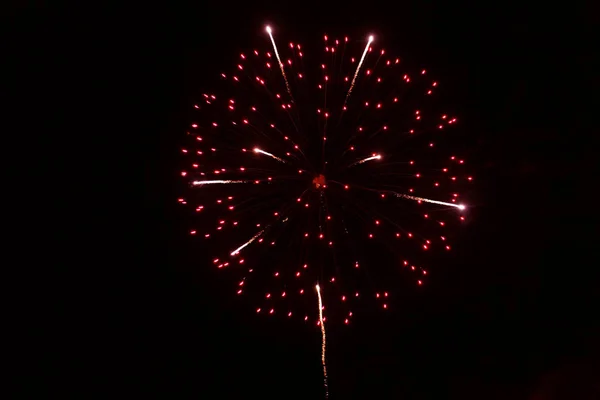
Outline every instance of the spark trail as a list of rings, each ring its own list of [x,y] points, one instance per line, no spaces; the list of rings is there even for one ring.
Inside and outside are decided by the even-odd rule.
[[[459,209],[462,210],[466,209],[466,206],[462,204],[457,204],[429,199],[415,196],[408,195],[400,193],[393,192],[394,196],[412,200],[425,202],[429,203],[442,205],[454,207]]]
[[[381,155],[373,155],[375,156],[368,157],[364,159],[357,161],[349,165],[349,167],[356,165],[361,164],[368,161],[376,159],[376,160],[380,160],[382,158]]]
[[[265,229],[264,229],[255,235],[245,243],[239,247],[230,254],[232,256],[238,255],[240,251],[253,242],[262,235],[265,231]]]
[[[246,180],[203,180],[201,181],[193,181],[190,183],[194,186],[199,186],[213,184],[234,184],[245,183],[249,183],[252,181]]]
[[[321,356],[323,369],[324,381],[325,393],[327,399],[328,397],[328,388],[327,379],[326,360],[325,356],[326,348],[326,336],[323,315],[322,311],[323,309],[321,294],[319,285],[317,283],[316,288],[318,296],[319,315],[322,338],[322,346],[321,344],[322,355]]]
[[[352,81],[346,97],[344,102],[344,106],[346,106],[346,104],[354,86],[359,73],[360,69],[365,58],[371,43],[374,39],[375,38],[371,35],[365,48],[359,63],[356,70]]]
[[[258,148],[254,148],[253,151],[256,153],[258,153],[266,155],[282,163],[286,163],[286,161],[272,154],[262,150]]]
[[[284,66],[280,58],[277,47],[272,34],[272,30],[269,25],[268,27],[267,25],[266,30],[270,37],[274,50],[277,59],[279,64],[282,75],[286,85],[286,89],[287,89],[289,95],[293,98],[289,84],[284,70]]]

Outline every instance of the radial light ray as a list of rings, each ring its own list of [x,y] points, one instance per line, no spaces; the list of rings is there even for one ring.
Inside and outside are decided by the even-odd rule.
[[[285,73],[284,66],[280,58],[280,57],[274,38],[272,34],[272,30],[270,26],[267,26],[266,29],[267,33],[268,33],[273,46],[274,51],[284,80],[285,82],[287,91],[291,98],[292,96],[293,98],[291,91],[289,83],[287,77]]]
[[[453,207],[462,210],[466,209],[466,206],[462,204],[457,204],[449,202],[445,202],[426,198],[415,196],[399,193],[394,192],[393,194],[397,197],[413,200],[418,201],[441,205]]]
[[[237,184],[246,183],[250,183],[253,181],[245,180],[196,180],[198,181],[193,181],[192,180],[191,185],[196,186],[208,185],[217,184]]]
[[[256,153],[258,153],[266,155],[282,163],[286,163],[286,161],[272,154],[262,150],[258,148],[254,148],[253,151]]]
[[[231,256],[235,256],[239,254],[241,250],[248,246],[249,245],[261,236],[265,231],[264,229],[263,229],[251,238],[245,243],[243,244],[232,252],[230,254]]]
[[[361,67],[368,51],[370,46],[374,39],[374,35],[370,35],[368,41],[367,45],[365,47],[359,63],[354,74],[351,84],[348,91],[344,102],[344,106],[345,106],[352,91],[354,87],[357,78]]]
[[[323,368],[324,383],[326,398],[328,398],[327,368],[326,367],[326,339],[325,324],[323,316],[323,307],[320,288],[319,284],[317,284],[316,289],[318,297],[319,317],[321,332],[322,336],[321,353],[322,366]]]
[[[360,164],[373,160],[379,160],[383,157],[380,155],[374,155],[360,160],[355,162],[349,166],[352,166]]]

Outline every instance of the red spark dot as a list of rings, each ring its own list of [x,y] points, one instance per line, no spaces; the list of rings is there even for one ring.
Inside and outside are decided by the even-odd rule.
[[[428,248],[428,246],[427,245],[423,245],[424,250],[427,250]]]
[[[302,289],[300,289],[299,293],[302,294],[304,293],[304,290]]]
[[[452,248],[448,245],[444,247],[447,249],[445,250],[449,250]]]
[[[331,220],[331,216],[327,216],[327,220]]]
[[[359,297],[359,293],[357,291],[355,294],[355,297]]]
[[[344,189],[348,190],[347,189],[350,187],[348,185],[344,185]]]
[[[426,70],[422,70],[421,74],[424,75],[426,72]]]
[[[422,285],[422,281],[420,280],[418,280],[418,285]]]
[[[466,178],[470,181],[471,181],[474,179],[471,177]]]
[[[376,293],[376,298],[379,298],[380,296],[380,294],[378,293]]]
[[[300,276],[300,272],[297,272],[296,275],[296,277],[299,277]]]
[[[274,309],[272,309],[268,312],[271,314],[275,313],[274,312]]]
[[[261,308],[258,308],[256,311],[258,314],[261,310]]]
[[[412,236],[412,233],[409,233],[407,234],[409,238],[412,238],[413,234]]]
[[[373,234],[369,234],[369,238],[373,238]]]
[[[199,126],[196,124],[192,124],[192,126],[191,124],[192,128],[196,128]]]
[[[387,309],[387,304],[383,304],[383,308],[386,309]]]
[[[187,174],[187,172],[183,171],[181,172],[181,176],[186,176]]]
[[[348,324],[349,322],[349,320],[347,319],[345,319],[345,324]]]
[[[291,317],[292,313],[293,312],[289,312],[288,315],[288,317]]]
[[[197,231],[194,230],[190,231],[191,236],[192,235],[195,235],[197,233],[195,232]]]
[[[427,94],[429,95],[433,92],[431,90],[428,90]]]
[[[341,299],[343,301],[347,300],[346,299],[346,296],[342,296]]]
[[[400,237],[400,233],[396,233],[396,237],[399,238]]]

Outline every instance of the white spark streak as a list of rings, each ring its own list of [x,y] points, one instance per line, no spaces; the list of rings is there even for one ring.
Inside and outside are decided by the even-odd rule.
[[[244,180],[204,180],[202,181],[192,181],[191,184],[195,186],[198,186],[212,184],[232,184],[245,183],[249,183],[252,181]]]
[[[245,243],[235,250],[229,255],[233,256],[238,255],[240,251],[253,242],[263,234],[265,230],[264,229],[258,233]]]
[[[463,210],[467,207],[466,206],[462,204],[457,204],[429,199],[400,193],[394,193],[396,192],[392,193],[397,197],[399,197],[417,201],[419,201],[436,204],[454,207]]]
[[[260,153],[268,156],[280,162],[285,163],[286,163],[286,161],[272,154],[262,150],[258,148],[255,148],[252,150],[256,153]]]
[[[326,398],[328,398],[328,388],[327,379],[326,360],[325,356],[326,348],[326,336],[322,310],[323,308],[321,294],[319,285],[317,283],[316,287],[318,298],[319,314],[321,331],[322,335],[322,343],[321,347],[322,353],[321,357],[322,361],[323,370],[324,378],[324,382]]]
[[[350,165],[351,166],[364,163],[365,162],[376,159],[379,160],[382,158],[381,155],[373,155],[375,156],[368,157],[364,159],[358,161]]]
[[[268,27],[267,25],[266,30],[270,37],[274,50],[276,57],[278,61],[283,78],[285,82],[288,93],[292,98],[291,90],[284,70],[284,66],[280,58],[277,47],[272,34],[272,30],[269,25]]]
[[[344,102],[344,106],[346,106],[347,101],[355,84],[359,71],[365,58],[371,43],[374,39],[373,35],[371,35],[365,48],[360,61],[358,65],[352,81],[345,100]]]

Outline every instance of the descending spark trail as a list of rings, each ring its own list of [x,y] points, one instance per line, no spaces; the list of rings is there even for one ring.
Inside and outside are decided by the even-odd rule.
[[[256,153],[260,153],[268,156],[282,163],[286,163],[286,161],[270,153],[264,151],[258,148],[255,148],[252,150]]]
[[[249,183],[252,181],[244,180],[204,180],[202,181],[193,181],[190,183],[194,186],[198,186],[212,184],[232,184],[245,183]]]
[[[266,30],[270,37],[274,50],[277,59],[285,82],[288,93],[292,98],[291,90],[284,70],[284,66],[280,58],[277,47],[272,34],[272,30],[269,25],[268,27],[267,25]]]
[[[399,197],[417,201],[421,201],[429,203],[442,205],[454,207],[463,210],[467,207],[466,206],[461,204],[457,204],[445,202],[414,196],[394,192],[393,194],[397,197]]]
[[[344,102],[344,106],[346,106],[347,101],[355,84],[357,77],[363,62],[370,46],[370,45],[374,39],[375,38],[371,35],[365,48],[355,73],[349,89],[346,98]]]
[[[379,160],[382,158],[381,155],[375,155],[358,161],[350,165],[349,167],[352,166],[364,163],[365,162],[376,159]]]
[[[318,296],[319,316],[321,330],[322,336],[322,343],[321,347],[322,353],[322,361],[324,378],[324,382],[326,398],[328,398],[328,393],[327,374],[325,357],[326,345],[326,338],[324,322],[323,315],[322,311],[323,309],[321,294],[319,285],[317,283],[316,288]]]
[[[230,254],[232,256],[238,255],[240,251],[253,242],[262,235],[265,231],[265,229],[264,229],[258,233],[245,243],[239,247]]]

